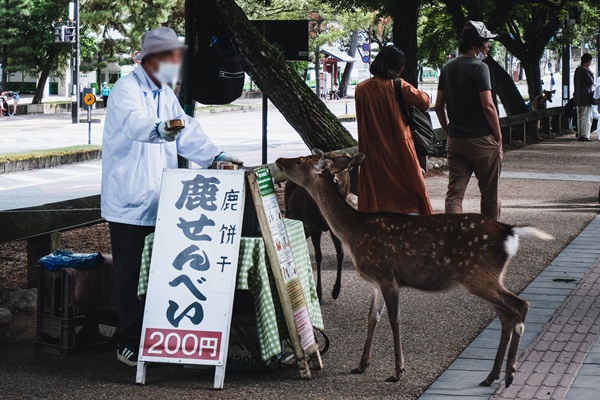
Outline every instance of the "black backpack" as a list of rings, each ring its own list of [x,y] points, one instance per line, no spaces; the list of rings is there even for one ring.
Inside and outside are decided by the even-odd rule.
[[[231,35],[223,17],[212,0],[204,0],[186,3],[192,3],[187,12],[186,24],[188,28],[186,35],[189,46],[186,73],[186,87],[192,91],[192,96],[195,101],[205,104],[228,104],[241,96],[244,84],[244,65],[243,58]]]
[[[428,111],[422,111],[412,106],[408,106],[403,99],[401,88],[402,79],[394,79],[394,88],[397,100],[406,125],[411,129],[412,136],[416,152],[418,157],[428,156],[434,154],[434,149],[435,133],[433,129],[431,119]]]

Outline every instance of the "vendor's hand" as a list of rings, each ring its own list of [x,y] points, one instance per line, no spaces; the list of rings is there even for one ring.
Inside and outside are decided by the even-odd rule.
[[[178,136],[181,130],[185,128],[185,119],[173,119],[171,120],[164,121],[159,124],[157,128],[160,135],[163,139],[169,142],[174,141]]]
[[[238,158],[232,155],[230,155],[225,152],[221,152],[214,160],[216,162],[228,162],[241,166],[243,165],[243,162]]]

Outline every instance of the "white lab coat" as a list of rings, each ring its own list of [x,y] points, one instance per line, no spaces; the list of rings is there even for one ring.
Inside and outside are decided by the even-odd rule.
[[[220,152],[204,133],[199,123],[185,114],[171,88],[165,85],[160,90],[149,78],[142,67],[138,66],[134,71],[116,82],[109,97],[102,146],[102,168],[101,209],[102,215],[107,221],[144,226],[155,226],[156,220],[162,173],[165,168],[177,168],[177,153],[206,168]],[[186,119],[186,126],[175,141],[169,142],[162,139],[157,131],[157,125],[162,121],[177,118]]]

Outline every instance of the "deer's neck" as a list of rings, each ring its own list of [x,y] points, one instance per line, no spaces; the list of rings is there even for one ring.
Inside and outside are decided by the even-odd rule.
[[[333,233],[344,243],[351,246],[354,241],[355,235],[362,223],[362,214],[350,206],[339,192],[331,176],[324,175],[318,177],[311,185],[306,188],[315,201]]]

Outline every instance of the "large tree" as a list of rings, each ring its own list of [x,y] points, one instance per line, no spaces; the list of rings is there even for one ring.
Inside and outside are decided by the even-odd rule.
[[[354,146],[356,142],[349,133],[327,107],[305,83],[293,69],[285,62],[276,48],[268,43],[248,19],[243,10],[238,6],[234,0],[214,0],[228,23],[232,34],[244,55],[249,74],[261,90],[273,103],[310,148],[318,147],[325,151]]]

